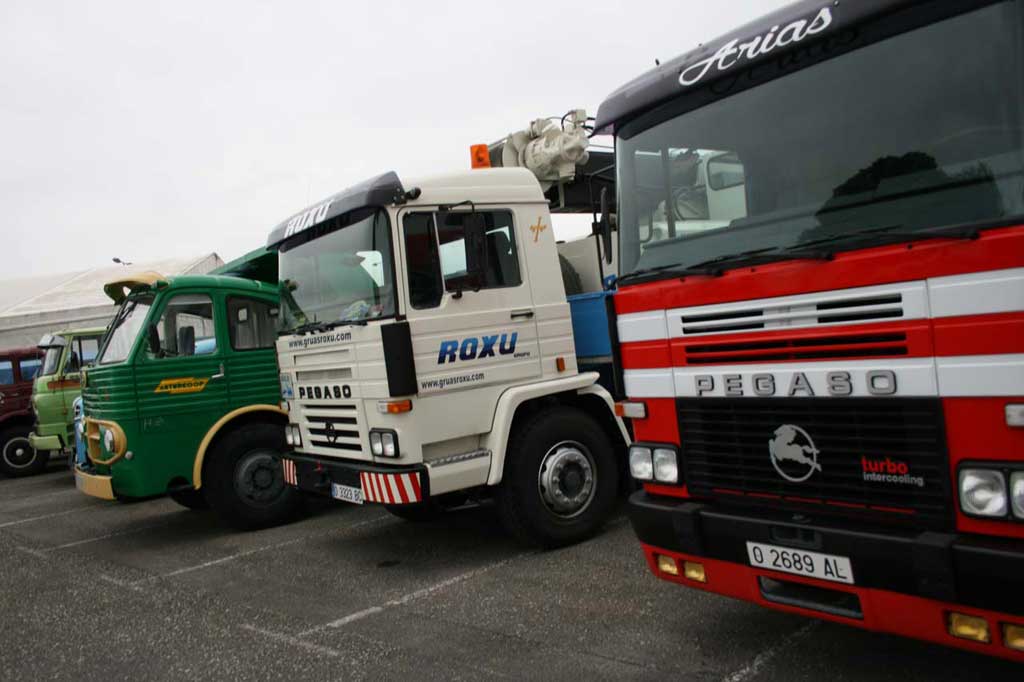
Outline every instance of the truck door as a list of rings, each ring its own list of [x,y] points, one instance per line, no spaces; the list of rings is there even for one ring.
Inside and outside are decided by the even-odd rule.
[[[64,361],[61,380],[59,384],[63,409],[69,424],[73,413],[73,402],[81,393],[81,370],[94,362],[98,353],[99,336],[74,336],[69,339]]]
[[[28,411],[31,406],[31,398],[34,379],[39,374],[42,364],[41,357],[21,356],[17,362],[18,367],[15,384],[12,392],[7,395],[3,407],[10,411]]]
[[[181,475],[191,482],[193,460],[199,443],[208,430],[226,411],[228,395],[224,363],[226,342],[218,319],[223,300],[215,301],[208,293],[182,293],[166,296],[143,332],[145,339],[136,360],[136,378],[141,434],[152,466],[161,468],[168,479]]]
[[[479,406],[480,420],[487,419],[485,433],[493,413],[493,398],[510,385],[528,382],[541,375],[535,312],[512,210],[479,208],[475,211],[484,220],[486,253],[482,277],[472,278],[467,273],[466,225],[472,213],[468,210],[442,211],[408,211],[400,213],[402,254],[408,285],[408,313],[421,399],[431,395],[448,396],[455,392],[477,391],[481,394],[461,400],[460,419],[473,418],[474,406]]]
[[[280,388],[277,369],[275,344],[276,338],[276,317],[279,305],[274,301],[241,294],[229,294],[225,300],[229,346],[226,350],[226,371],[229,390],[229,410],[252,404],[279,404]]]

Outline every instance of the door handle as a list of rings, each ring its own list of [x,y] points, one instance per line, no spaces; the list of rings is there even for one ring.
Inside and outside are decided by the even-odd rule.
[[[210,379],[219,379],[224,378],[225,374],[224,369],[224,365],[220,364],[218,373],[211,375]]]
[[[510,317],[514,320],[519,319],[531,319],[534,315],[534,311],[530,309],[525,309],[521,310],[515,310],[511,311]]]

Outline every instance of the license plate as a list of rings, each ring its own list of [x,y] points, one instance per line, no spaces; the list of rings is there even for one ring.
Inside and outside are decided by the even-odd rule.
[[[848,557],[820,553],[759,543],[746,542],[749,559],[752,566],[831,581],[854,584],[852,566]]]
[[[364,498],[362,489],[355,487],[338,484],[331,484],[331,496],[335,499],[355,504],[364,504]]]

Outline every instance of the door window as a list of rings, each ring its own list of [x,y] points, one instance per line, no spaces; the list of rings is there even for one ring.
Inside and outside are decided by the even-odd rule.
[[[43,361],[39,358],[28,358],[19,360],[20,377],[22,381],[32,381],[39,375]]]
[[[80,371],[81,367],[86,367],[94,364],[98,351],[99,339],[96,337],[78,337],[72,340],[71,349],[71,353],[66,364],[65,373],[74,373]]]
[[[10,385],[14,383],[13,363],[9,360],[0,360],[0,385]]]
[[[469,212],[410,213],[404,219],[405,242],[411,306],[418,309],[431,308],[439,305],[444,291],[497,288],[518,286],[522,283],[519,266],[511,211],[480,211],[485,223],[486,235],[486,262],[482,282],[471,281],[467,269],[465,225]]]
[[[154,340],[158,340],[159,351],[155,356],[160,358],[210,355],[215,353],[217,349],[212,299],[208,296],[201,294],[182,294],[174,297],[168,302],[159,320],[148,329],[147,356],[154,357],[152,349]]]
[[[276,320],[278,313],[278,305],[259,300],[247,298],[231,297],[227,301],[228,324],[231,347],[235,350],[247,350],[267,348],[273,348],[276,340]]]

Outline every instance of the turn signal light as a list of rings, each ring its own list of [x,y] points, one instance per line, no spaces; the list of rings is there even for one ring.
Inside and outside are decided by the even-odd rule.
[[[408,399],[403,400],[387,401],[378,401],[378,411],[383,414],[398,414],[408,412],[412,410],[412,402]]]
[[[619,417],[635,419],[643,419],[647,417],[646,404],[642,402],[617,402],[614,406],[614,413]]]
[[[487,144],[476,144],[470,146],[471,160],[471,166],[473,169],[484,168],[490,168],[491,166],[489,149]]]
[[[1006,647],[1019,651],[1024,651],[1024,626],[1008,624],[1003,624],[1003,641]]]
[[[706,581],[706,575],[704,565],[697,562],[686,561],[684,564],[684,576],[688,579],[698,582],[705,583]]]
[[[661,555],[657,555],[657,565],[660,572],[670,575],[677,576],[679,575],[679,569],[675,559],[669,556]]]
[[[991,640],[988,623],[984,618],[954,612],[950,612],[948,620],[948,631],[950,635],[959,638],[988,644]]]

